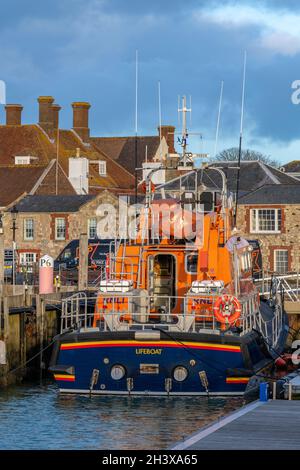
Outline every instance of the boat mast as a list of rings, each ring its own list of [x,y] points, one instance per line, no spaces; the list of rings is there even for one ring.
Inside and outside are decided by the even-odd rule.
[[[178,113],[182,112],[182,137],[180,142],[182,149],[182,158],[184,167],[186,166],[187,158],[187,150],[186,152],[187,146],[187,139],[188,135],[187,128],[187,121],[186,117],[188,112],[192,113],[191,112],[191,108],[187,108],[186,102],[186,98],[185,94],[182,98],[182,108],[180,109],[179,107],[178,112]]]
[[[241,115],[240,124],[240,134],[239,143],[238,164],[237,178],[236,187],[236,197],[235,206],[234,223],[235,228],[236,226],[237,219],[238,199],[239,193],[240,175],[241,155],[242,151],[242,147],[243,125],[244,111],[245,89],[246,66],[247,55],[245,50],[244,55],[243,80],[242,89]]]
[[[135,78],[135,204],[137,204],[138,184],[137,170],[138,166],[137,149],[137,144],[138,124],[138,50],[136,50],[136,57]]]
[[[223,90],[224,82],[222,79],[221,84],[220,94],[218,112],[217,123],[215,140],[214,155],[215,158],[217,154],[218,141],[219,137],[219,133],[220,121],[222,104],[223,94]]]

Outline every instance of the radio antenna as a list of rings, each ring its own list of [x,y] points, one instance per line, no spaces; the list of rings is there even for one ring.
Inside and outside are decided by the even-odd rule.
[[[158,102],[159,120],[159,130],[160,148],[160,158],[162,161],[162,150],[161,146],[162,134],[161,130],[162,131],[161,127],[162,125],[161,107],[161,92],[160,81],[158,81]]]
[[[223,94],[223,90],[224,82],[222,79],[221,84],[220,92],[219,103],[218,112],[217,123],[215,140],[214,155],[215,159],[216,158],[217,152],[218,143],[219,133],[220,120],[222,104]]]
[[[182,107],[178,109],[179,114],[181,111],[182,115],[182,135],[181,139],[180,144],[182,148],[182,158],[184,167],[186,167],[187,159],[187,140],[188,136],[187,127],[187,115],[186,117],[187,112],[191,112],[191,108],[187,108],[186,101],[186,97],[185,94],[182,98]]]
[[[137,172],[138,165],[137,150],[137,144],[138,124],[138,50],[136,50],[135,71],[135,204],[137,204],[138,181]]]
[[[243,77],[242,92],[241,109],[240,130],[239,146],[238,159],[238,169],[237,173],[236,192],[236,202],[235,207],[234,222],[235,227],[236,225],[237,218],[238,200],[239,191],[240,177],[240,168],[241,162],[242,146],[243,128],[244,110],[245,92],[245,88],[246,68],[247,54],[245,50],[244,52],[244,58]]]

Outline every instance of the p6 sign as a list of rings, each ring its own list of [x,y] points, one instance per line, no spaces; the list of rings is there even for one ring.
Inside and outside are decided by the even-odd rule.
[[[40,258],[39,263],[39,267],[42,268],[53,268],[54,266],[54,262],[53,258],[48,255],[44,255],[44,256]]]

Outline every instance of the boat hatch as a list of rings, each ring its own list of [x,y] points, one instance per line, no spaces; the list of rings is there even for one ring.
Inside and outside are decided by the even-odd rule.
[[[160,254],[150,258],[149,267],[149,285],[151,293],[153,296],[153,307],[160,308],[169,307],[169,298],[172,297],[171,304],[171,308],[174,308],[176,303],[175,299],[176,293],[175,287],[176,273],[176,258],[170,254]]]

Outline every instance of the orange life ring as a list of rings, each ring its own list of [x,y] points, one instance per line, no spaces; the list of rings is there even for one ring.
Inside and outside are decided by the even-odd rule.
[[[233,325],[239,318],[241,314],[241,305],[239,301],[236,297],[229,295],[224,295],[219,297],[218,297],[214,305],[213,309],[215,317],[221,324]]]

